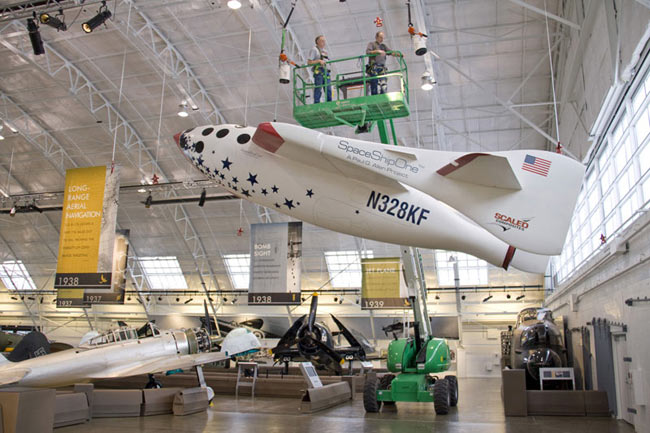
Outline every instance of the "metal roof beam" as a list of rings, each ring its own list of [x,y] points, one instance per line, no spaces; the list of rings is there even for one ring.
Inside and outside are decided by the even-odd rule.
[[[577,30],[581,30],[581,26],[571,21],[549,12],[543,9],[534,6],[522,0],[508,0],[511,2],[536,13],[549,18],[557,21],[561,23],[569,26]]]

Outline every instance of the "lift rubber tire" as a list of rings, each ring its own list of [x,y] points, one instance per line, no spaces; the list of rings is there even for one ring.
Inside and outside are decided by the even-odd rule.
[[[377,400],[377,393],[379,382],[376,375],[369,375],[366,379],[364,384],[363,399],[364,405],[364,409],[368,412],[374,413],[378,412],[381,408],[382,402]]]
[[[380,378],[378,388],[380,390],[387,390],[391,388],[391,384],[392,380],[396,377],[392,374],[387,374],[383,376]],[[396,402],[392,401],[384,401],[383,404],[387,406],[394,406]]]
[[[450,402],[450,406],[453,407],[457,406],[458,398],[459,395],[458,390],[458,384],[457,377],[455,376],[446,376],[445,378],[449,383]]]
[[[438,379],[434,384],[434,408],[437,415],[444,415],[448,414],[450,405],[450,396],[449,381],[442,379]]]

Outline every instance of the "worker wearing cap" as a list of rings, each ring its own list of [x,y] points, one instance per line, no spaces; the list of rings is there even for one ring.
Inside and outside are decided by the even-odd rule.
[[[328,54],[325,47],[326,43],[325,37],[322,34],[315,38],[315,46],[309,51],[308,60],[308,65],[312,65],[315,89],[314,87],[314,103],[319,103],[324,86],[326,90],[326,97],[328,102],[332,100],[332,95],[330,83],[330,74],[327,68],[326,63],[328,59]]]
[[[368,76],[378,76],[386,73],[386,59],[387,55],[392,55],[401,56],[401,54],[397,52],[392,52],[383,42],[384,38],[384,34],[382,31],[378,31],[375,36],[375,41],[370,42],[367,47],[366,52],[367,55],[374,55],[369,58],[369,63],[367,69]],[[387,77],[374,79],[370,80],[371,95],[374,95],[386,93],[387,89]]]

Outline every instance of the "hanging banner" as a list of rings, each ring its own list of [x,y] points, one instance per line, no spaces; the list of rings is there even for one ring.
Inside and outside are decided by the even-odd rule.
[[[363,310],[378,309],[389,309],[410,308],[410,303],[408,299],[408,291],[402,274],[400,258],[365,258],[361,260],[362,276],[362,292],[361,307]]]
[[[116,222],[119,173],[117,169],[112,172],[104,166],[67,170],[57,265],[54,287],[58,289],[57,300],[57,307],[80,307],[84,305],[84,289],[111,291],[112,285],[113,256]]]
[[[292,222],[288,223],[260,224],[251,224],[250,279],[248,301],[248,305],[297,305],[301,304],[300,295],[301,260],[302,252],[302,222]]]
[[[110,290],[100,289],[86,289],[84,292],[84,304],[123,304],[126,284],[128,256],[129,250],[129,230],[118,230],[115,235],[113,257],[112,280],[111,278],[112,285]]]

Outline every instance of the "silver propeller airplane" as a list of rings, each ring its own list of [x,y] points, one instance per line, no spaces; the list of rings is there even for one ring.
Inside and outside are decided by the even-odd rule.
[[[62,386],[99,379],[122,377],[144,374],[163,373],[170,373],[259,351],[261,345],[256,336],[244,328],[235,329],[222,339],[210,335],[209,329],[197,328],[182,330],[160,330],[151,322],[138,330],[128,327],[121,327],[98,335],[69,350],[47,354],[45,335],[38,333],[30,333],[31,338],[23,338],[24,347],[17,346],[13,353],[13,358],[0,356],[0,385],[15,384],[21,386],[46,387]]]

